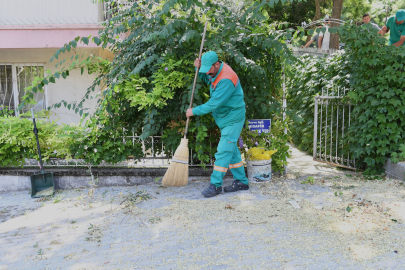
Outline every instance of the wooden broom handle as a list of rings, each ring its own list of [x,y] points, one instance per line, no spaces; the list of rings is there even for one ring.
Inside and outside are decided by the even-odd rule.
[[[196,69],[196,71],[193,86],[190,102],[189,109],[192,108],[194,95],[196,85],[197,75],[198,77],[199,68]],[[208,22],[209,21],[206,21],[203,34],[200,50],[199,55],[199,59],[201,59],[202,52],[205,38],[206,30]],[[190,118],[188,117],[187,116],[186,128],[185,129],[184,138],[185,140],[187,135],[189,123]]]

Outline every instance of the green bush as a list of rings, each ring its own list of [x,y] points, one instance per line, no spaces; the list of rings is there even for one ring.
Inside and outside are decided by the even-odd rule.
[[[172,0],[160,2],[146,0],[135,4],[132,7],[119,12],[106,22],[98,37],[91,38],[97,44],[112,51],[115,56],[111,63],[98,57],[90,56],[84,60],[80,60],[78,54],[71,66],[39,80],[29,90],[33,92],[42,90],[45,85],[60,77],[67,78],[70,70],[78,68],[100,73],[88,90],[84,99],[77,103],[69,104],[64,100],[54,107],[64,106],[86,116],[83,104],[98,85],[103,85],[96,112],[86,126],[91,135],[84,140],[77,152],[96,164],[102,161],[119,162],[129,154],[140,157],[139,149],[117,139],[126,131],[141,135],[142,139],[163,133],[162,140],[165,149],[156,148],[155,153],[163,152],[170,155],[178,146],[185,129],[185,112],[188,107],[195,72],[192,64],[198,53],[205,21],[209,21],[207,31],[204,51],[213,50],[219,54],[220,59],[229,64],[238,75],[245,94],[245,100],[247,107],[247,119],[276,119],[282,112],[282,64],[291,62],[293,58],[285,43],[285,34],[268,25],[263,7],[279,1],[267,1],[257,2],[239,14],[234,14],[224,7],[212,3],[195,0]],[[189,146],[193,151],[193,159],[208,163],[210,156],[214,155],[219,137],[219,131],[210,115],[192,117],[188,134]],[[61,61],[56,65],[63,65],[62,54],[77,47],[77,42],[89,43],[89,37],[78,37],[56,52],[51,61]],[[196,87],[194,106],[202,104],[209,99],[209,88],[198,79]],[[289,147],[281,147],[275,158],[279,165],[285,165]],[[274,133],[272,139],[275,145],[283,145],[287,140],[284,135]],[[122,41],[116,37],[129,33]],[[22,104],[29,101],[31,93],[29,93]]]
[[[374,29],[365,29],[360,27],[348,26],[342,33],[350,50],[347,58],[351,68],[350,91],[348,95],[352,103],[356,104],[352,113],[356,116],[351,125],[349,139],[351,152],[361,165],[367,168],[367,172],[376,173],[383,171],[383,166],[388,157],[404,148],[399,147],[405,143],[405,79],[404,74],[405,52],[403,47],[387,46],[384,38],[379,37]]]
[[[295,123],[290,127],[292,140],[297,147],[301,150],[312,154],[313,150],[314,116],[314,96],[322,96],[322,90],[326,96],[328,92],[335,91],[339,88],[341,92],[345,88],[349,89],[350,70],[344,53],[338,52],[332,58],[319,57],[315,57],[307,55],[302,56],[296,64],[290,66],[289,78],[287,82],[288,94],[287,93],[288,106],[292,118]]]
[[[291,130],[293,139],[300,149],[312,153],[313,141],[314,95],[320,95],[322,88],[327,89],[332,87],[347,87],[348,91],[344,102],[350,102],[353,106],[351,126],[347,135],[348,141],[347,149],[355,159],[358,167],[366,169],[366,173],[381,173],[386,159],[392,157],[394,162],[404,158],[405,130],[405,104],[404,68],[405,52],[403,47],[388,46],[385,39],[379,36],[376,31],[369,27],[359,27],[352,25],[346,25],[338,30],[342,40],[344,40],[346,52],[342,54],[337,54],[332,58],[327,59],[304,56],[299,64],[292,67],[291,72],[292,76],[289,81],[289,107],[296,116]]]
[[[2,109],[0,116],[0,167],[19,166],[23,166],[25,159],[34,159],[39,160],[35,135],[33,131],[34,126],[31,118],[15,117]],[[51,158],[72,158],[72,152],[77,144],[78,139],[83,137],[83,131],[79,126],[56,125],[56,123],[37,119],[36,122],[38,130],[38,135],[43,161],[47,161]]]

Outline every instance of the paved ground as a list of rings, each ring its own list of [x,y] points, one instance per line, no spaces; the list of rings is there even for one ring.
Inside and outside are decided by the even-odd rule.
[[[313,157],[308,155],[304,152],[299,150],[291,144],[289,144],[291,152],[291,156],[289,160],[288,171],[290,173],[298,173],[302,175],[335,175],[340,174],[340,175],[345,173],[345,171],[339,170],[338,171],[336,167],[329,164],[313,161]]]
[[[251,190],[230,194],[225,194],[209,199],[203,198],[199,192],[208,185],[208,180],[192,181],[184,188],[166,188],[157,183],[134,187],[96,188],[93,197],[87,189],[61,191],[48,200],[31,199],[28,191],[20,192],[0,192],[0,269],[405,269],[405,219],[404,186],[398,181],[365,181],[360,176],[350,172],[338,171],[334,174],[311,177],[296,170],[286,178],[275,178],[272,182],[264,184],[251,184]],[[293,207],[294,202],[300,206],[299,210]]]

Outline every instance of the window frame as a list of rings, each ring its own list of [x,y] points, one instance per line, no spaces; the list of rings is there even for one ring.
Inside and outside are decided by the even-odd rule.
[[[21,113],[17,109],[19,105],[19,88],[17,74],[17,67],[24,67],[28,66],[33,67],[43,67],[43,72],[42,76],[45,76],[46,67],[46,63],[39,63],[41,62],[35,63],[26,62],[16,63],[6,63],[2,62],[4,63],[0,63],[0,66],[2,66],[6,67],[11,65],[12,75],[12,94],[14,99],[15,115],[17,118],[20,114]],[[48,85],[45,85],[44,88],[45,106],[48,107]]]

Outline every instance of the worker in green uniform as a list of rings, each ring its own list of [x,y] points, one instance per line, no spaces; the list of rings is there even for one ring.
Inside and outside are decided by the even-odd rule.
[[[209,51],[203,55],[201,59],[196,59],[193,66],[200,68],[199,73],[201,80],[210,86],[210,99],[204,104],[191,109],[188,109],[186,113],[187,117],[212,113],[213,117],[221,132],[221,136],[215,156],[214,170],[211,176],[211,185],[201,193],[206,197],[212,197],[222,193],[222,189],[223,179],[228,169],[230,169],[235,179],[231,185],[224,188],[224,192],[234,192],[240,190],[249,190],[249,184],[246,176],[240,152],[237,145],[237,141],[244,125],[246,111],[245,107],[243,90],[238,77],[234,71],[226,64],[219,60],[215,51]]]
[[[405,9],[401,9],[397,11],[395,16],[393,16],[389,17],[387,21],[385,27],[384,25],[379,33],[384,36],[390,30],[389,45],[399,46],[403,46],[405,41]]]

